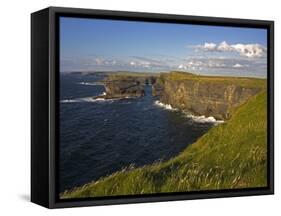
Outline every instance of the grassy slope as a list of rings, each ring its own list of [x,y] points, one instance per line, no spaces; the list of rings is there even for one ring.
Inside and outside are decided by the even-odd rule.
[[[77,188],[71,191],[67,191],[61,194],[61,198],[109,196],[132,194],[144,194],[164,192],[191,191],[200,190],[234,188],[257,187],[262,187],[267,185],[266,160],[267,162],[266,115],[266,93],[262,92],[238,108],[233,114],[232,118],[225,123],[213,128],[200,138],[195,143],[188,147],[178,156],[168,161],[145,166],[141,168],[135,168],[131,167],[117,172],[110,176],[103,178],[96,182],[93,182]]]

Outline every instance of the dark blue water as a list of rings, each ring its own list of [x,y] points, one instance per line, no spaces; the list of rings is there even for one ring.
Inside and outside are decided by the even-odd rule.
[[[213,125],[210,123],[200,123],[186,117],[182,112],[167,110],[155,105],[157,98],[151,97],[151,86],[145,86],[146,96],[135,99],[129,99],[102,101],[96,101],[90,98],[104,92],[104,87],[101,85],[85,85],[102,79],[104,77],[95,75],[88,76],[76,74],[62,74],[60,84],[60,95],[61,99],[60,108],[60,165],[59,170],[60,178],[60,191],[82,185],[89,182],[110,174],[132,164],[136,167],[152,163],[159,160],[166,160],[177,155],[207,131]]]

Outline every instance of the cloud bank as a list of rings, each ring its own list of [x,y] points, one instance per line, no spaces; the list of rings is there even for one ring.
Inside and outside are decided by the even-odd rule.
[[[60,66],[62,71],[136,71],[159,72],[176,70],[192,72],[192,73],[218,75],[245,76],[266,77],[267,67],[266,48],[259,44],[244,44],[240,43],[234,44],[229,44],[224,41],[220,43],[206,43],[199,45],[191,46],[187,52],[186,56],[171,56],[162,54],[158,56],[141,55],[129,56],[107,56],[95,54],[89,56],[85,56],[62,58]]]
[[[253,70],[256,66],[259,66],[257,62],[258,61],[247,60],[249,59],[233,58],[204,58],[200,57],[202,58],[187,58],[183,63],[179,64],[177,68],[181,70],[191,70],[198,71],[203,70],[218,69],[222,69],[229,70],[236,69],[236,70],[240,69],[242,70],[249,69]]]
[[[196,46],[197,50],[202,50],[208,52],[236,52],[240,54],[240,56],[248,57],[249,58],[253,58],[264,57],[266,54],[266,48],[263,46],[259,44],[243,44],[239,43],[235,44],[229,44],[225,41],[222,41],[222,42],[218,44],[214,43],[211,42],[211,43],[206,42],[205,44]]]

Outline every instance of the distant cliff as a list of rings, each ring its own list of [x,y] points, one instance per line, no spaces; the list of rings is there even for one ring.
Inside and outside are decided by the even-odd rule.
[[[144,94],[145,94],[143,85],[136,79],[126,78],[127,79],[110,80],[106,80],[104,83],[105,88],[106,92],[106,98],[118,98],[133,97],[137,97],[144,96]]]
[[[217,119],[229,119],[230,117],[231,110],[248,100],[251,96],[255,95],[262,90],[266,88],[266,79],[227,77],[197,76],[193,74],[178,72],[171,72],[173,73],[162,74],[153,88],[153,95],[159,95],[161,103],[169,104],[173,107],[190,113],[196,115],[214,116]]]
[[[115,98],[137,97],[140,97],[145,95],[144,85],[152,85],[156,83],[156,80],[158,76],[158,74],[141,73],[123,72],[125,73],[119,73],[111,74],[103,81],[106,93],[105,97],[106,99]]]

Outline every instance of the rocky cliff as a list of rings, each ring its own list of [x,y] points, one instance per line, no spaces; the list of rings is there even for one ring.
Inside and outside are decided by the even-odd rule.
[[[154,75],[142,73],[131,73],[127,72],[125,73],[118,73],[112,74],[106,77],[107,78],[103,81],[106,93],[106,95],[102,97],[107,99],[114,98],[139,97],[144,96],[145,94],[144,86],[147,85],[152,85],[156,83],[156,80],[158,75]]]
[[[128,73],[122,73],[110,75],[104,80],[106,95],[101,97],[108,99],[113,98],[140,97],[145,95],[144,85],[152,85],[152,95],[158,97],[162,103],[168,104],[177,109],[196,115],[203,115],[207,117],[212,116],[217,119],[222,120],[229,119],[232,110],[246,101],[251,97],[266,88],[266,79],[230,77],[206,76],[201,76],[184,72],[170,72],[155,76],[150,74]]]
[[[104,84],[106,92],[106,98],[120,98],[133,97],[137,97],[144,96],[144,94],[145,94],[143,85],[140,84],[140,82],[134,79],[123,79],[121,80],[107,80]]]
[[[217,119],[229,119],[230,117],[231,110],[243,103],[266,87],[266,81],[263,79],[246,78],[224,77],[198,76],[191,74],[187,74],[176,72],[173,73],[163,74],[157,82],[157,87],[153,94],[160,96],[160,100],[162,103],[169,104],[173,107],[190,113],[196,115],[214,116]]]

